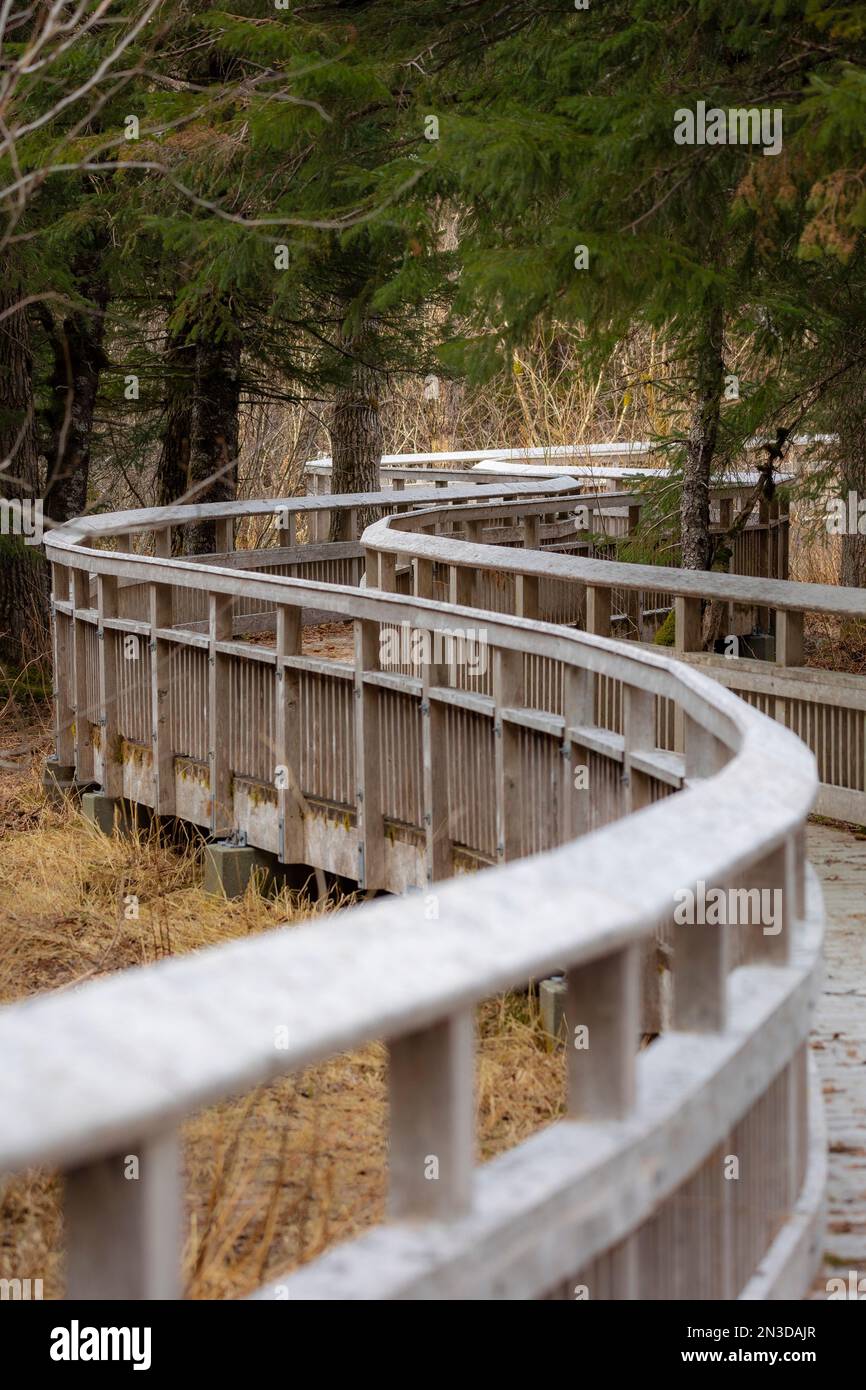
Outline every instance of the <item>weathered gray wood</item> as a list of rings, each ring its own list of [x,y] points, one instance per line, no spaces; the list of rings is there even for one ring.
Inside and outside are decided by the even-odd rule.
[[[54,597],[52,621],[54,692],[54,734],[56,759],[62,766],[72,766],[75,754],[74,725],[75,714],[74,651],[73,622],[60,606],[60,602],[68,599],[72,572],[55,563],[52,567],[52,589]]]
[[[226,736],[229,716],[230,681],[230,658],[218,650],[217,643],[232,636],[232,601],[229,595],[211,592],[208,597],[209,621],[207,734],[210,777],[210,832],[219,837],[226,837],[234,829],[234,816],[228,740]]]
[[[686,1032],[719,1032],[725,1027],[729,946],[732,928],[705,923],[687,923],[673,926],[673,999],[672,1022],[674,1028]]]
[[[151,674],[150,689],[151,745],[154,786],[154,808],[159,815],[173,815],[176,809],[174,755],[170,716],[170,688],[173,676],[172,661],[175,650],[171,642],[159,636],[159,632],[169,628],[172,622],[172,591],[170,586],[161,584],[149,585],[149,597]]]
[[[302,644],[301,609],[280,607],[277,612],[276,654],[276,732],[275,767],[286,770],[277,779],[278,806],[280,839],[279,856],[284,863],[302,863],[304,856],[304,820],[301,769],[300,670],[284,663],[283,658],[300,655]]]
[[[776,615],[776,659],[778,663],[787,666],[802,666],[804,662],[804,616],[803,612],[779,610]]]
[[[100,780],[104,794],[110,797],[122,795],[122,766],[119,747],[119,693],[117,679],[117,633],[105,627],[105,618],[116,617],[118,601],[117,579],[100,575],[97,579],[98,637],[99,644],[98,659],[100,740],[99,759]]]
[[[493,654],[493,681],[496,712],[494,716],[496,812],[496,858],[499,863],[514,858],[519,854],[522,836],[520,810],[519,734],[513,723],[503,718],[503,710],[523,703],[523,657],[521,653],[497,648]]]
[[[449,1219],[460,1216],[470,1207],[474,1161],[474,1016],[472,1010],[464,1010],[444,1020],[392,1042],[389,1049],[390,1173],[389,1209],[393,1217]]]
[[[656,722],[655,697],[649,692],[628,686],[624,690],[624,755],[623,775],[626,785],[626,811],[635,811],[651,803],[652,778],[648,777],[634,762],[633,753],[654,750],[656,741]]]
[[[383,810],[382,806],[379,689],[364,682],[364,671],[379,669],[380,663],[380,632],[377,623],[357,620],[354,629],[355,655],[354,695],[355,711],[356,809],[359,838],[359,861],[358,882],[363,888],[374,889],[385,885]]]
[[[156,1300],[180,1298],[182,1209],[180,1186],[180,1153],[175,1133],[165,1133],[139,1143],[130,1140],[128,1148],[65,1174],[65,1219],[67,1252],[67,1298],[73,1300]]]
[[[611,593],[610,588],[587,584],[586,589],[586,631],[601,636],[610,636],[611,608]]]
[[[590,1120],[621,1118],[633,1107],[635,1096],[635,1061],[639,1022],[639,951],[632,946],[568,973],[565,1015],[567,1028],[568,1084],[568,1116],[573,1119]]]
[[[700,651],[702,646],[701,605],[700,599],[695,597],[675,597],[675,643],[677,651]],[[667,586],[667,577],[664,578]]]
[[[534,827],[533,761],[553,745],[563,748],[550,815],[561,849],[437,888],[438,919],[427,921],[424,901],[383,902],[324,932],[304,928],[160,967],[132,987],[122,977],[96,986],[107,1008],[73,998],[46,1001],[69,1049],[61,1076],[38,1011],[0,1013],[0,1046],[27,1053],[30,1083],[43,1055],[55,1089],[65,1080],[76,1110],[0,1076],[0,1112],[14,1115],[8,1138],[0,1139],[0,1166],[27,1155],[71,1163],[113,1152],[125,1134],[154,1132],[201,1104],[381,1035],[392,1039],[399,1108],[393,1151],[397,1209],[455,1217],[471,1180],[471,1008],[489,994],[564,967],[578,1001],[608,1042],[572,1083],[572,1104],[582,1113],[622,1114],[633,1137],[647,1097],[631,1089],[638,1025],[637,963],[679,884],[783,882],[790,903],[802,896],[802,825],[815,785],[814,766],[795,738],[667,654],[617,646],[533,621],[526,613],[484,619],[495,656],[491,695],[441,686],[442,672],[419,677],[378,669],[379,626],[407,624],[441,634],[478,620],[432,601],[433,560],[465,576],[486,569],[537,584],[566,565],[594,563],[590,623],[596,627],[623,568],[635,593],[643,569],[478,544],[483,521],[505,516],[539,537],[542,518],[561,512],[564,493],[448,511],[453,537],[415,533],[432,515],[408,513],[368,529],[379,592],[286,579],[228,565],[83,551],[81,531],[62,536],[53,563],[81,562],[103,579],[195,589],[206,572],[211,599],[207,634],[177,633],[178,646],[207,642],[209,749],[219,707],[227,727],[227,690],[213,690],[241,662],[299,673],[355,680],[356,829],[365,861],[359,877],[368,886],[400,886],[405,842],[387,854],[381,769],[396,749],[421,761],[424,851],[419,867],[429,882],[450,871],[448,779],[464,772],[444,736],[446,710],[453,706],[465,720],[494,721],[497,859],[521,855]],[[803,1043],[811,968],[798,955],[793,909],[787,909],[784,946],[758,943],[759,961],[730,975],[694,941],[682,951],[681,1017],[705,1035],[674,1056],[662,1041],[649,1052],[675,1102],[652,1095],[655,1155],[663,1125],[667,1190],[683,1183],[741,1117]],[[576,1255],[588,1260],[629,1233],[598,1215],[597,1199],[617,1160],[631,1225],[651,1218],[664,1189],[626,1162],[623,1135],[606,1128],[593,1149],[594,1123],[572,1126],[587,1161],[579,1175],[570,1148],[569,1211],[593,1209],[593,1233]],[[627,821],[579,838],[586,804],[567,797],[569,764],[580,749],[634,783],[627,801],[616,791],[613,814],[642,805],[639,836]],[[353,666],[300,655],[300,615],[313,607],[355,617],[358,640]],[[683,777],[683,760],[655,748],[655,703],[669,699],[700,735],[688,764],[692,788],[649,806],[656,780],[676,790]],[[157,1039],[131,1021],[135,1037],[148,1036],[148,1068],[142,1072],[132,1050],[94,1078],[82,1057],[112,1057],[105,1039],[118,1015],[160,1020]],[[277,652],[231,640],[233,598],[277,605]],[[542,1266],[531,1255],[514,1287],[544,1293],[546,1280],[567,1273],[554,1222],[541,1225]],[[529,709],[523,663],[548,661],[562,672],[563,708]],[[379,702],[420,699],[423,713],[404,749],[407,723],[383,750]],[[433,1129],[459,1158],[443,1188],[419,1174],[417,1159],[443,1155],[426,1137]],[[617,680],[626,685],[623,735],[595,726],[594,685],[601,678],[608,721]],[[77,625],[115,632],[142,630],[96,613],[79,583]],[[520,1204],[512,1197],[495,1224],[527,1247]],[[415,564],[415,597],[396,595],[397,559]],[[289,1027],[289,1051],[275,1050],[265,1022],[277,1017]],[[734,1032],[718,1038],[706,1033],[720,1018],[727,989]],[[210,784],[231,801],[231,757]],[[176,634],[164,617],[148,629],[170,647]],[[519,751],[530,760],[529,796],[522,796]],[[277,696],[276,728],[286,747],[285,701]],[[210,513],[218,521],[254,513],[243,509]],[[460,1273],[449,1266],[448,1292],[460,1287]],[[577,568],[566,576],[582,586],[588,573]],[[67,1077],[86,1077],[86,1090],[69,1086]],[[794,1117],[798,1144],[806,1120]],[[184,522],[162,513],[162,527]]]

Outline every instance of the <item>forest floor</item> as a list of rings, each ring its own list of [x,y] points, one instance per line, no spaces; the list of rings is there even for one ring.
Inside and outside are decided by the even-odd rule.
[[[234,937],[281,929],[335,909],[290,892],[267,899],[252,884],[243,900],[227,902],[203,893],[199,845],[169,845],[154,833],[108,838],[94,829],[71,802],[57,809],[45,800],[40,782],[44,757],[50,748],[46,711],[31,707],[24,713],[6,708],[0,742],[0,1005],[48,990],[69,988],[110,972],[218,944]],[[387,1097],[385,1048],[376,1043],[192,1116],[184,1131],[186,1205],[185,1292],[191,1298],[235,1298],[317,1256],[325,1248],[383,1220],[386,1190]],[[549,1050],[532,995],[514,994],[487,1002],[478,1012],[477,1107],[478,1158],[482,1161],[512,1147],[560,1115],[564,1096],[563,1050]],[[31,1172],[11,1178],[0,1195],[0,1278],[42,1278],[46,1299],[64,1295],[61,1183],[52,1172]],[[136,898],[138,916],[128,919],[125,908]]]

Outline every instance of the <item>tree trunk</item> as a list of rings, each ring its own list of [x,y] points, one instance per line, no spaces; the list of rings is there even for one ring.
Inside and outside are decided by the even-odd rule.
[[[167,371],[166,380],[165,417],[156,472],[157,506],[169,506],[182,498],[188,485],[193,417],[194,372],[196,356],[195,347],[184,333],[168,335],[165,357]]]
[[[866,381],[861,373],[854,381],[847,384],[844,399],[840,401],[835,415],[838,437],[839,472],[841,483],[841,494],[847,510],[849,491],[856,493],[858,505],[866,500]],[[839,569],[839,583],[849,587],[866,587],[866,535],[862,535],[854,532],[842,535]]]
[[[40,546],[27,544],[22,530],[34,534],[34,512],[17,513],[4,507],[0,519],[0,660],[18,666],[33,657],[40,658],[47,656],[49,625],[47,569]],[[18,310],[0,320],[0,498],[31,505],[39,498],[39,472],[32,384],[32,364],[26,311]],[[13,307],[23,295],[8,266],[0,263],[0,314]]]
[[[330,429],[332,455],[332,493],[379,492],[383,436],[379,407],[379,373],[361,361],[355,361],[351,380],[336,391]],[[330,540],[347,539],[348,517],[346,513],[332,512]],[[358,535],[380,515],[377,508],[362,508],[357,517]]]
[[[195,504],[233,501],[237,494],[237,462],[238,458],[241,342],[239,336],[217,343],[197,342],[196,347],[194,393],[186,499]],[[212,553],[215,549],[215,523],[201,521],[186,532],[186,549],[189,554]]]
[[[94,413],[101,371],[106,362],[103,346],[105,331],[105,311],[109,297],[108,287],[101,270],[105,244],[101,241],[76,260],[73,269],[79,291],[95,308],[76,311],[49,329],[53,358],[48,419],[51,436],[45,496],[45,513],[52,523],[60,524],[86,512]]]
[[[717,442],[723,381],[724,312],[719,304],[711,304],[708,309],[696,347],[695,397],[683,476],[681,508],[681,524],[682,568],[701,570],[708,568],[710,557],[710,473]]]

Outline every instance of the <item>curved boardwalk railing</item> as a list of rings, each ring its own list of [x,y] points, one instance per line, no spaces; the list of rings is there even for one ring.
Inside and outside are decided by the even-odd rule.
[[[523,526],[522,547],[498,551],[479,544],[474,532],[478,511],[464,506],[449,513],[449,534],[433,535],[440,527],[435,511],[420,509],[409,517],[382,521],[366,533],[368,574],[375,570],[385,588],[400,563],[407,578],[411,564],[416,592],[425,592],[425,575],[436,574],[433,593],[444,593],[442,577],[447,571],[452,592],[456,585],[466,603],[559,620],[572,613],[595,634],[645,638],[653,632],[662,613],[672,604],[676,614],[675,651],[679,657],[697,663],[755,707],[794,731],[816,755],[820,782],[816,809],[825,815],[858,823],[866,821],[866,683],[858,676],[804,665],[804,622],[808,613],[839,619],[866,619],[866,591],[793,581],[760,574],[724,574],[663,568],[665,595],[659,595],[659,566],[629,564],[540,550],[535,523]],[[751,632],[755,623],[774,628],[774,662],[702,652],[701,608],[707,600],[724,605],[722,632],[738,640]],[[497,509],[497,516],[526,515],[519,505],[508,503]]]
[[[575,493],[571,479],[439,495],[435,510],[380,521],[366,532],[366,585],[330,581],[334,567],[362,556],[289,544],[252,557],[230,553],[229,527],[271,513],[284,523],[323,506],[358,511],[360,499],[295,499],[100,516],[49,533],[45,544],[54,572],[59,759],[104,790],[254,845],[285,863],[306,863],[406,897],[352,909],[326,925],[281,930],[0,1011],[0,1048],[16,1061],[0,1078],[0,1172],[49,1163],[65,1171],[69,1297],[165,1297],[179,1293],[178,1125],[191,1110],[378,1037],[390,1047],[390,1221],[260,1292],[273,1298],[532,1297],[766,1298],[803,1293],[817,1257],[824,1169],[820,1105],[808,1080],[806,1047],[823,927],[820,896],[804,856],[804,826],[818,786],[812,754],[789,732],[671,655],[539,620],[543,584],[560,567],[611,563],[514,549],[514,517],[529,538],[561,541]],[[474,1163],[473,1010],[482,999],[559,970],[566,976],[566,1117],[492,1163]],[[352,620],[352,660],[325,659],[304,650],[305,617]],[[222,526],[223,555],[172,559],[171,530],[208,519]],[[596,627],[604,610],[593,568],[584,601],[569,569],[565,582]],[[428,530],[496,531],[497,547]],[[140,1154],[142,1178],[131,1195],[122,1156]],[[468,602],[498,586],[507,598],[485,610]],[[723,926],[697,907],[707,898],[725,904]],[[659,952],[664,952],[669,998],[660,996]],[[638,1053],[641,1030],[662,1035]],[[288,1048],[275,1048],[275,1027],[287,1030]],[[515,613],[502,612],[515,576]],[[447,579],[450,604],[433,593]]]

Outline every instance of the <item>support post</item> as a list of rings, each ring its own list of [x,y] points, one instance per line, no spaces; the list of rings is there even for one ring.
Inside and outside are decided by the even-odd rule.
[[[446,1219],[461,1216],[471,1205],[474,1135],[474,1011],[467,1009],[438,1023],[393,1041],[389,1047],[390,1151],[390,1215],[396,1219],[419,1218]]]
[[[209,641],[208,658],[209,666],[207,719],[211,809],[210,832],[217,837],[227,837],[233,829],[234,817],[231,779],[229,725],[230,679],[229,657],[217,650],[217,642],[230,640],[232,633],[232,600],[230,595],[209,594]]]
[[[624,1117],[635,1103],[635,1070],[639,1025],[639,946],[630,946],[568,972],[565,1011],[568,1034],[566,1045],[568,1061],[568,1118],[588,1120],[617,1119]]]
[[[586,586],[586,631],[595,635],[604,636],[610,636],[611,628],[611,592],[610,588],[591,585]]]
[[[173,1300],[181,1297],[181,1240],[182,1218],[179,1147],[173,1131],[140,1143],[130,1142],[128,1153],[119,1153],[71,1171],[66,1176],[65,1220],[68,1254],[66,1298],[73,1300]]]
[[[385,876],[384,851],[385,845],[382,803],[379,703],[379,689],[364,682],[364,672],[380,670],[380,631],[378,621],[356,619],[354,628],[355,652],[354,692],[355,708],[356,807],[358,835],[358,881],[361,888],[372,889],[383,887]]]
[[[154,811],[157,815],[170,816],[176,811],[173,734],[170,715],[171,706],[170,693],[173,649],[171,643],[157,634],[159,630],[170,629],[173,621],[173,590],[169,584],[151,584],[149,590],[151,681],[150,697]],[[179,709],[185,707],[183,701],[177,701]]]
[[[89,781],[94,775],[93,749],[91,739],[91,717],[93,712],[88,704],[87,691],[87,668],[86,623],[76,615],[79,610],[90,608],[89,573],[76,567],[72,572],[71,594],[73,605],[74,699],[74,735],[75,761],[78,778],[83,781]]]
[[[73,730],[74,718],[74,646],[72,630],[73,623],[67,615],[58,611],[52,603],[54,671],[54,714],[55,758],[61,767],[75,766],[75,744]],[[52,566],[52,592],[54,600],[64,600],[70,597],[70,582],[73,571],[55,562]]]
[[[573,742],[569,729],[589,726],[594,723],[594,703],[595,675],[587,669],[567,664],[563,672],[563,701],[564,737],[561,753],[562,757],[560,811],[561,820],[560,833],[561,842],[565,843],[587,832],[590,822],[589,809],[593,790],[589,784],[589,765],[587,752],[582,746]]]
[[[304,863],[304,818],[301,779],[300,677],[300,671],[284,664],[285,657],[301,655],[302,646],[302,608],[280,605],[277,609],[276,646],[277,650],[276,685],[277,738],[276,757],[277,768],[285,769],[284,775],[275,773],[278,801],[279,835],[279,857],[282,863]]]
[[[776,663],[785,666],[802,666],[804,662],[804,613],[800,611],[782,610],[776,610]]]
[[[109,797],[122,796],[123,774],[119,745],[118,674],[117,664],[118,646],[116,630],[105,627],[105,618],[116,618],[118,613],[118,585],[115,576],[99,575],[97,579],[99,708],[100,743],[99,756],[99,777],[103,794]]]
[[[495,704],[494,724],[495,758],[496,834],[496,862],[503,862],[518,857],[521,852],[520,818],[514,812],[519,803],[520,785],[519,729],[503,716],[503,709],[519,707],[523,704],[523,652],[496,647],[494,651],[493,684]]]

